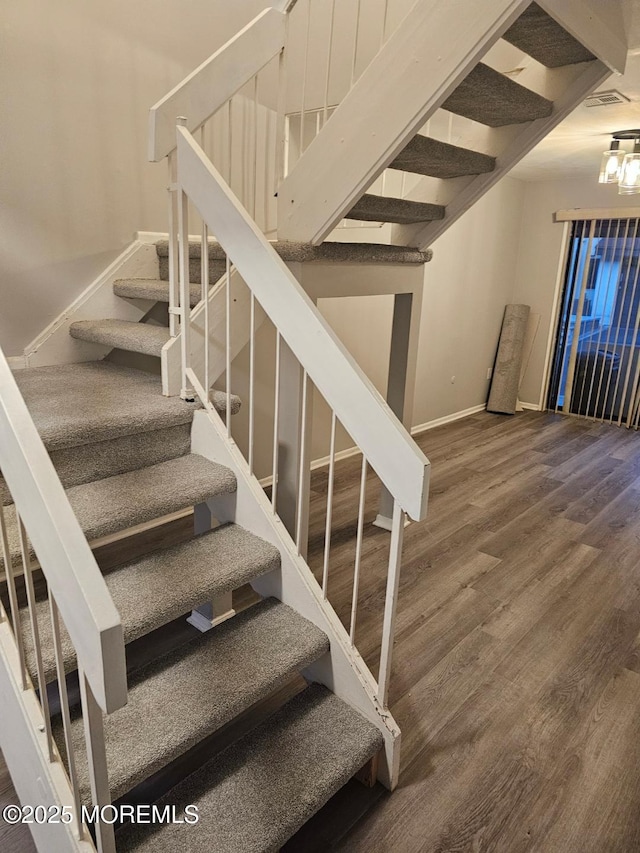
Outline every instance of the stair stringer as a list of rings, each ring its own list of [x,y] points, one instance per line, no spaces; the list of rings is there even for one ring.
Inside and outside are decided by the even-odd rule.
[[[519,16],[528,4],[528,0],[487,0],[483,3],[471,4],[463,0],[442,3],[438,0],[418,0],[384,46],[358,79],[279,187],[278,194],[278,239],[321,243],[377,178],[456,88],[487,51]]]
[[[348,634],[332,608],[322,597],[320,587],[304,559],[300,556],[290,535],[278,517],[274,515],[270,502],[256,478],[249,473],[248,466],[236,444],[227,437],[221,419],[205,411],[197,411],[194,417],[192,433],[192,451],[230,468],[237,477],[237,493],[208,501],[210,512],[220,522],[234,522],[277,547],[281,557],[281,568],[255,580],[251,585],[260,595],[274,597],[291,607],[323,631],[330,640],[330,652],[303,673],[307,679],[323,684],[377,727],[384,738],[384,750],[379,763],[378,778],[390,791],[396,787],[399,774],[401,733],[389,710],[383,709],[377,699],[377,685],[360,654],[351,646]]]

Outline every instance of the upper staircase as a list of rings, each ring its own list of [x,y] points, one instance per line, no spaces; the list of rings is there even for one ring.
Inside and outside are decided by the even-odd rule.
[[[624,42],[614,37],[602,9],[592,2],[571,11],[561,2],[528,3],[515,0],[494,0],[489,4],[443,5],[428,1],[416,3],[331,113],[307,147],[300,141],[301,155],[278,190],[278,233],[281,238],[319,243],[330,234],[342,218],[393,223],[391,243],[426,248],[522,158],[614,70],[623,70],[626,53]],[[386,171],[404,173],[400,182]],[[392,192],[393,186],[401,190],[400,198]],[[368,189],[376,182],[378,192]]]

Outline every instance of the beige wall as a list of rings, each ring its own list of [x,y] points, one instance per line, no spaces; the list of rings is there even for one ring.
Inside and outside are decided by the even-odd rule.
[[[505,177],[434,244],[434,260],[426,266],[426,273],[414,416],[414,424],[420,424],[485,403],[488,392],[487,368],[493,367],[505,305],[511,301],[516,271],[524,188],[523,183]]]
[[[525,187],[522,182],[505,177],[434,244],[434,259],[425,266],[425,280],[413,419],[415,426],[486,403],[489,385],[486,375],[494,361],[505,305],[513,300]],[[388,364],[393,297],[359,298],[321,301],[318,306],[360,365],[381,392],[385,393]]]
[[[486,377],[487,369],[493,365],[505,305],[511,301],[515,281],[525,184],[505,177],[433,245],[434,257],[426,266],[413,421],[417,425],[482,404],[486,401],[489,385]],[[377,297],[345,300],[327,300],[319,306],[359,363],[380,390],[384,390],[389,352],[392,297]]]
[[[8,355],[21,353],[25,345],[63,310],[131,240],[136,230],[166,230],[165,168],[146,162],[146,124],[148,107],[265,6],[264,0],[236,0],[224,4],[210,0],[110,0],[106,3],[77,0],[7,0],[3,3],[0,51],[0,119],[2,123],[2,161],[0,171],[0,344]]]
[[[488,391],[487,368],[493,365],[505,305],[512,300],[517,264],[518,245],[525,187],[522,182],[507,178],[501,181],[434,244],[434,260],[424,267],[425,282],[413,419],[413,425],[419,425],[486,403]],[[381,394],[386,394],[393,306],[393,296],[319,299],[318,307],[337,334]],[[273,331],[264,325],[258,335],[256,361],[255,463],[257,476],[264,477],[271,473],[274,378],[273,364],[275,349]],[[233,421],[233,435],[246,453],[248,446],[249,353],[246,349],[235,359],[232,370],[232,388],[246,403]],[[327,456],[329,446],[330,412],[316,396],[311,441],[313,459]],[[350,448],[354,442],[342,430],[337,437],[338,450]],[[374,241],[380,229],[364,229]]]
[[[600,186],[596,181],[596,164],[594,164],[594,177],[590,180],[549,181],[525,183],[524,205],[520,237],[520,247],[513,296],[514,301],[529,304],[533,312],[541,314],[540,326],[520,394],[522,400],[534,404],[541,404],[545,374],[545,359],[550,340],[553,336],[556,318],[553,314],[554,297],[561,259],[563,224],[554,222],[554,214],[557,210],[575,208],[612,208],[639,207],[638,196],[618,196],[616,187]]]
[[[16,355],[73,301],[131,240],[135,230],[166,231],[165,170],[163,165],[146,161],[146,128],[148,108],[268,4],[268,0],[108,0],[5,0],[0,35],[0,118],[3,130],[0,178],[0,296],[4,297],[0,321],[0,345],[8,355]],[[323,101],[330,0],[313,0],[307,106]],[[358,0],[340,0],[335,27],[337,36],[330,96],[335,100],[350,72]],[[358,41],[359,66],[369,59],[379,42],[386,0],[368,0],[361,8]],[[302,78],[302,56],[293,49],[288,63],[294,69],[289,108],[298,110],[302,94],[296,88]],[[388,0],[388,31],[392,31],[411,5],[411,0]],[[301,3],[293,25],[303,29],[295,44],[301,47],[306,37],[306,13]],[[276,102],[265,89],[260,98]]]

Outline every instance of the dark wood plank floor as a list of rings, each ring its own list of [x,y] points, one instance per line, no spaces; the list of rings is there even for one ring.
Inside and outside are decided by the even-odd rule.
[[[380,797],[348,833],[337,820],[333,839],[326,835],[332,820],[331,805],[325,810],[323,847],[343,853],[479,851],[562,853],[638,853],[640,841],[640,434],[583,420],[539,413],[523,413],[512,418],[481,414],[424,434],[418,441],[432,461],[431,501],[427,522],[407,528],[390,704],[403,733],[402,774],[398,790]],[[375,668],[383,592],[384,534],[369,526],[364,547],[366,555],[379,554],[363,573],[358,641],[370,665]],[[339,506],[344,543],[333,549],[338,568],[330,587],[343,620],[347,619],[351,594],[347,530],[354,531],[358,465],[354,459],[349,476],[342,466]],[[317,850],[309,833],[287,850]],[[323,541],[317,530],[313,558],[318,566]],[[375,512],[375,488],[372,481],[368,518]],[[323,503],[322,483],[316,479],[317,503]]]
[[[302,833],[286,846],[288,851],[336,850],[342,853],[480,851],[558,853],[638,853],[640,846],[640,438],[635,432],[542,413],[523,413],[510,418],[482,413],[424,434],[418,441],[433,462],[429,519],[406,530],[390,708],[404,732],[400,787],[391,795],[374,791],[369,799],[349,788],[324,809],[316,832]],[[330,597],[343,621],[349,618],[360,461],[353,459],[340,464],[336,478]],[[377,667],[389,535],[366,524],[357,641],[372,670]],[[311,566],[320,574],[324,542],[323,519],[327,480],[323,471],[314,473],[311,519]],[[378,484],[370,477],[367,496],[367,521],[375,516]],[[0,847],[8,853],[31,850],[27,843],[1,836]],[[4,802],[11,794],[3,783]]]

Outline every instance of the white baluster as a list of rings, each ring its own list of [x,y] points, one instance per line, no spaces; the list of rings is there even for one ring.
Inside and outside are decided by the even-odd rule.
[[[363,533],[366,488],[367,461],[363,453],[362,462],[358,511],[356,546],[351,616],[350,629],[350,636],[351,644],[355,645],[355,635],[358,605],[358,601],[360,577]]]

